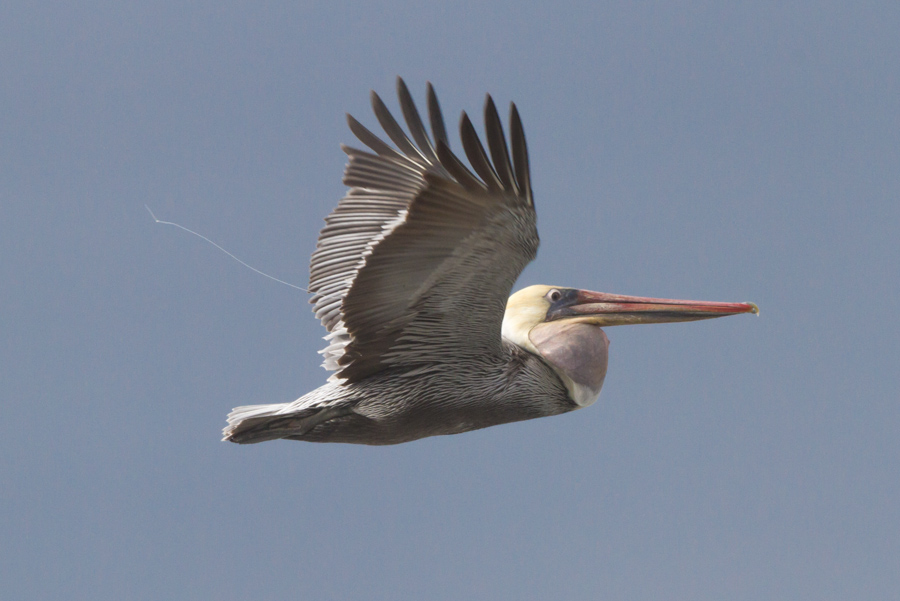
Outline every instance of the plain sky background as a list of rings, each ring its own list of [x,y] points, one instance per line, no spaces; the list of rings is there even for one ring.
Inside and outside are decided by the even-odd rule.
[[[900,4],[895,2],[721,3],[399,1],[395,2],[5,2],[0,15],[0,599],[556,599],[827,600],[900,598],[900,327]],[[761,314],[689,324],[612,328],[609,374],[598,404],[563,416],[384,448],[283,442],[240,447],[218,441],[226,413],[235,405],[290,401],[323,383],[321,328],[302,293],[260,277],[193,236],[153,222],[145,209],[199,231],[260,269],[303,286],[321,222],[341,196],[347,111],[375,129],[367,94],[373,88],[395,109],[394,77],[403,75],[422,108],[426,79],[434,82],[450,125],[464,108],[479,117],[485,91],[502,107],[517,102],[528,134],[542,248],[517,285],[547,283],[629,294],[759,303]]]

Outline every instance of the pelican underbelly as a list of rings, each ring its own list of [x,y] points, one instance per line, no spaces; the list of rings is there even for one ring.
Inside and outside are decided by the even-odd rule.
[[[285,436],[292,439],[320,442],[339,442],[378,445],[396,444],[431,436],[456,434],[502,424],[559,414],[578,408],[561,380],[549,365],[533,354],[517,348],[512,353],[491,361],[460,362],[435,366],[431,369],[387,370],[362,381],[337,386],[330,394],[341,391],[341,395],[351,408],[350,413],[322,423],[298,436]]]

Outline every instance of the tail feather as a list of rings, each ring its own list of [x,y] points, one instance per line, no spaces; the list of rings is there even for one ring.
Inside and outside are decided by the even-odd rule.
[[[227,417],[228,425],[223,431],[223,440],[243,444],[251,444],[288,437],[298,439],[316,427],[333,419],[345,416],[352,412],[350,406],[345,404],[319,405],[306,406],[298,409],[295,402],[285,404],[253,405],[237,407]]]
[[[290,434],[296,430],[300,421],[308,415],[308,411],[298,413],[278,414],[290,404],[270,404],[268,405],[252,405],[237,407],[227,417],[228,426],[223,430],[223,441],[229,441],[241,444],[249,444],[278,439]]]

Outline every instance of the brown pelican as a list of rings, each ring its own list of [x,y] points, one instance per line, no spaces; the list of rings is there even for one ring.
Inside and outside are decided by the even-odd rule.
[[[518,110],[511,104],[509,146],[492,98],[487,96],[484,111],[487,152],[465,112],[461,116],[460,135],[471,172],[450,149],[442,115],[432,86],[428,83],[427,100],[432,137],[428,135],[404,81],[398,78],[398,96],[410,135],[406,134],[375,92],[371,96],[374,113],[394,148],[348,115],[349,128],[372,152],[343,147],[349,158],[343,181],[350,189],[326,221],[311,261],[310,291],[315,313],[327,330],[324,367],[335,372],[326,384],[291,403],[237,407],[229,416],[223,439],[244,444],[276,439],[390,445],[436,435],[454,434],[505,423],[559,414],[590,405],[597,399],[607,371],[608,339],[601,326],[698,320],[759,311],[752,303],[720,303],[623,296],[555,286],[530,286],[507,298],[520,272],[536,255],[538,239],[526,144]]]

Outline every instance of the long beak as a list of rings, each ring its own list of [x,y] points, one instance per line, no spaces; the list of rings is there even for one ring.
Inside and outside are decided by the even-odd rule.
[[[730,303],[638,297],[578,290],[576,302],[566,307],[562,307],[551,315],[551,319],[563,319],[590,323],[602,326],[692,321],[746,313],[759,314],[758,306],[752,303]]]

